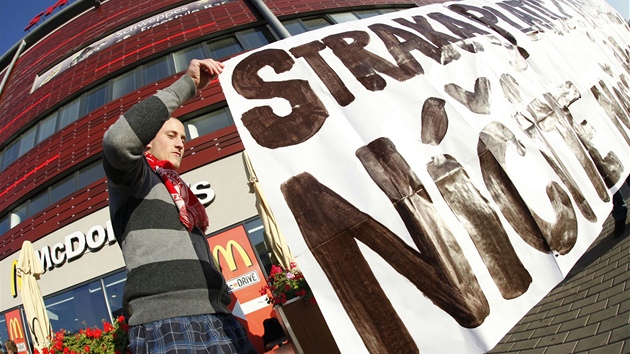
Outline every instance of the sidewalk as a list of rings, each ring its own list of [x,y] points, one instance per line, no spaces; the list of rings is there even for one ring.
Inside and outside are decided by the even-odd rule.
[[[630,354],[630,225],[627,225],[624,234],[618,238],[613,238],[614,220],[609,216],[603,226],[602,232],[576,264],[564,280],[526,314],[508,334],[488,353],[553,354],[585,353],[592,354]],[[625,184],[621,191],[630,207],[630,189]]]

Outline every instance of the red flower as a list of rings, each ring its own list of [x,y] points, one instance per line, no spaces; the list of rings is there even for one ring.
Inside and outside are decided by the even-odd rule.
[[[128,324],[124,323],[124,317],[119,316],[113,324],[103,320],[103,329],[97,327],[89,328],[84,328],[73,334],[68,331],[55,332],[50,338],[52,342],[49,347],[43,349],[43,354],[75,354],[98,353],[111,353],[115,350],[119,353],[127,353],[128,343]]]
[[[301,297],[305,300],[309,300],[312,296],[310,288],[302,273],[295,262],[292,262],[287,269],[273,264],[270,271],[270,275],[267,279],[267,285],[260,290],[260,295],[267,295],[267,303],[274,304],[284,304],[288,299],[292,299],[297,297]]]
[[[104,328],[105,332],[109,332],[113,330],[114,330],[114,329],[113,325],[108,322],[104,322]]]
[[[272,265],[270,274],[272,278],[275,274],[283,273],[283,269],[280,267],[276,265]]]
[[[55,343],[53,347],[53,349],[58,350],[60,350],[61,351],[63,347],[63,343],[59,341],[55,342]]]
[[[259,291],[260,294],[262,295],[266,295],[267,293],[268,288],[267,286],[263,286]]]

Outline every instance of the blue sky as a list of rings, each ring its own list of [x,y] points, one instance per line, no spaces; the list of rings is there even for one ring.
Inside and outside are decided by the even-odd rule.
[[[630,19],[630,0],[607,0],[610,5],[614,8],[621,14],[623,18],[627,20]]]
[[[28,33],[23,31],[32,18],[57,2],[56,0],[0,0],[0,56],[3,54],[23,37]],[[630,0],[606,0],[626,19],[630,18]],[[74,2],[70,0],[69,3]]]
[[[57,0],[0,0],[0,56],[3,54],[27,34],[24,30],[32,19],[41,12],[46,10],[47,8],[56,4]],[[69,0],[68,4],[74,3],[74,0]],[[60,10],[56,9],[53,15]]]

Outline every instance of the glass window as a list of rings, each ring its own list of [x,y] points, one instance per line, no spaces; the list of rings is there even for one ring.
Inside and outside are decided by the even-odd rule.
[[[0,219],[0,235],[2,235],[11,229],[10,222],[10,214],[9,214],[1,218]]]
[[[349,12],[344,12],[342,13],[330,14],[329,16],[333,18],[333,20],[337,23],[343,23],[357,20],[358,18],[353,13]]]
[[[205,54],[201,45],[200,44],[175,52],[174,54],[175,68],[176,72],[181,72],[188,68],[189,64],[192,59],[201,59],[206,58],[206,54]]]
[[[75,181],[76,179],[74,174],[70,176],[55,184],[51,188],[51,204],[56,202],[76,191],[77,187]]]
[[[106,291],[105,292],[108,303],[114,319],[121,315],[125,316],[126,319],[128,319],[128,314],[124,312],[123,307],[123,293],[124,285],[126,281],[126,273],[127,272],[123,271],[110,276],[103,279],[105,286]]]
[[[50,205],[50,194],[48,189],[46,189],[46,190],[32,198],[31,197],[30,204],[30,210],[31,216],[32,216],[38,213]]]
[[[262,269],[263,268],[269,275],[273,261],[277,262],[272,254],[270,245],[267,245],[265,240],[264,233],[264,228],[261,219],[256,219],[251,221],[244,224],[245,230],[247,231],[249,239],[260,260]]]
[[[170,55],[168,55],[153,61],[143,66],[141,70],[142,74],[142,85],[146,85],[157,81],[161,79],[176,73],[171,63],[170,59]]]
[[[85,104],[84,110],[81,114],[81,116],[87,114],[100,107],[104,105],[108,102],[107,97],[107,82],[106,84],[101,85],[87,93],[84,100]]]
[[[224,38],[207,43],[210,50],[210,57],[217,59],[225,58],[243,52],[244,50],[243,48],[234,36]]]
[[[270,32],[264,27],[255,28],[241,31],[237,32],[237,36],[245,49],[248,50],[258,48],[270,43],[274,41],[274,39]]]
[[[136,81],[136,72],[134,69],[130,72],[117,77],[112,80],[112,100],[116,99],[123,96],[128,93],[131,92],[137,88]]]
[[[99,161],[79,171],[79,175],[78,188],[79,189],[83,188],[92,183],[106,176],[105,175],[104,170],[100,161]]]
[[[297,35],[306,32],[306,30],[299,20],[295,19],[296,20],[292,20],[286,21],[282,23],[287,30],[291,35]]]
[[[403,9],[390,8],[392,9],[381,9],[378,11],[382,14],[385,14],[395,12],[402,10]]]
[[[103,320],[110,322],[111,319],[107,309],[100,279],[87,285],[79,287],[55,296],[45,299],[44,302],[49,316],[53,331],[58,331],[64,329],[74,333],[87,327],[97,327],[102,328],[102,324]]]
[[[321,18],[314,18],[301,21],[303,22],[303,23],[306,27],[308,31],[310,31],[329,26],[331,24],[324,18],[319,17]]]
[[[28,132],[24,133],[20,139],[20,145],[18,154],[21,156],[25,154],[27,152],[35,145],[35,140],[37,132],[37,126],[36,126],[26,131]]]
[[[37,143],[39,143],[47,138],[56,132],[57,112],[53,112],[52,114],[47,117],[38,124]]]
[[[188,140],[191,140],[234,124],[230,111],[226,108],[217,110],[185,122],[185,124],[187,131]]]
[[[8,146],[5,150],[3,154],[2,166],[1,170],[4,170],[12,163],[18,158],[19,146],[19,141],[14,141],[13,143]]]
[[[20,223],[27,219],[30,215],[28,210],[28,201],[26,201],[26,202],[20,205],[12,211],[11,224],[11,228],[15,227],[16,226]]]
[[[354,11],[354,13],[359,19],[363,19],[375,16],[378,16],[380,13],[376,10],[364,10],[362,11]]]
[[[10,339],[8,331],[8,327],[7,327],[5,314],[0,315],[0,343],[3,351],[6,353],[6,349],[4,345],[4,341]]]
[[[79,116],[80,99],[78,98],[65,105],[59,110],[58,129],[59,130],[73,122],[77,120]]]

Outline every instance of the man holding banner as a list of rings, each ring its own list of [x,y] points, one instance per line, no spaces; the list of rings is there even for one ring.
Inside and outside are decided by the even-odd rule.
[[[192,60],[185,74],[170,86],[134,106],[114,123],[105,134],[103,141],[103,163],[108,179],[111,217],[117,240],[122,249],[127,269],[124,299],[130,316],[130,346],[133,353],[193,352],[224,353],[256,353],[243,327],[231,313],[227,306],[231,302],[225,280],[212,259],[205,235],[208,221],[205,209],[175,171],[180,165],[184,152],[185,132],[183,124],[170,114],[204,87],[222,71],[223,64],[212,59]]]

